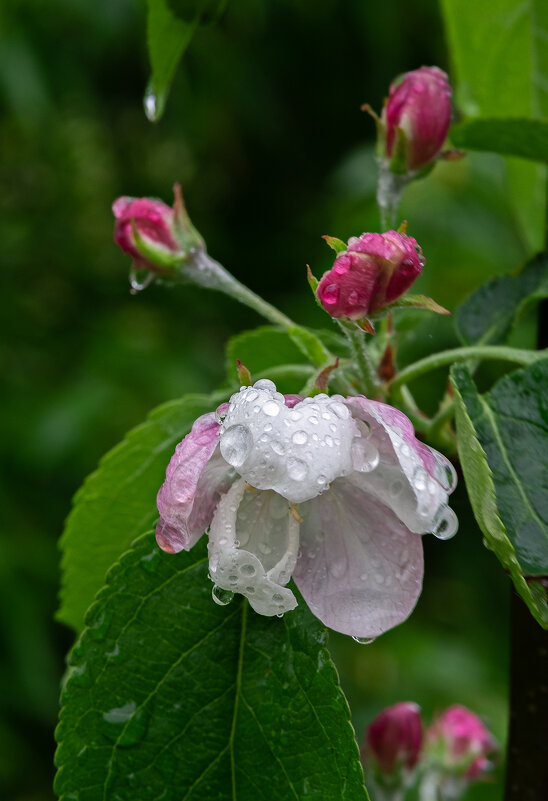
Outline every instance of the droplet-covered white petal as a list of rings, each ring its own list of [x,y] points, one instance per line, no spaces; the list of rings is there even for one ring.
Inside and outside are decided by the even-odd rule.
[[[406,619],[414,607],[421,590],[423,570],[422,538],[418,535],[411,533],[395,514],[376,497],[355,485],[355,472],[351,478],[338,479],[325,494],[302,505],[300,509],[303,519],[301,526],[301,551],[293,577],[310,609],[329,628],[359,638],[374,638]]]
[[[356,469],[373,470],[378,460],[378,453],[370,443],[360,449],[362,435],[341,397],[322,394],[303,400],[290,409],[286,406],[284,397],[270,380],[260,380],[252,387],[242,387],[240,391],[231,397],[229,407],[220,429],[220,446],[222,455],[254,488],[274,490],[288,500],[299,503],[315,497],[327,488],[332,481]]]
[[[220,500],[211,524],[209,535],[209,571],[212,580],[217,587],[245,595],[256,612],[269,616],[281,614],[296,607],[297,603],[293,592],[285,587],[291,577],[296,563],[299,544],[299,524],[292,514],[288,501],[274,492],[254,490],[240,478]]]

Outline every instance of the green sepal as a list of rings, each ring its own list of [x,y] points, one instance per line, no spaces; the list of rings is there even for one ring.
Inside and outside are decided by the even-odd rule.
[[[338,254],[346,251],[348,247],[346,243],[342,240],[338,238],[327,235],[323,235],[322,237],[329,246],[331,248]]]
[[[411,308],[428,310],[438,314],[449,315],[452,313],[443,307],[431,298],[427,296],[421,295],[406,294],[399,298],[394,302],[383,307],[372,315],[375,318],[383,316],[397,308],[403,308],[407,309]]]
[[[132,218],[131,222],[132,232],[138,251],[149,264],[151,269],[158,268],[169,271],[173,270],[181,261],[186,255],[184,251],[174,252],[163,246],[155,243],[151,240],[142,236],[139,232],[136,222]]]

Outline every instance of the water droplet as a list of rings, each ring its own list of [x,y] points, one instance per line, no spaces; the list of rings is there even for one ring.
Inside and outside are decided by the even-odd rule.
[[[290,419],[295,422],[301,419],[302,417],[302,413],[296,410],[292,410],[289,414]]]
[[[79,687],[86,688],[92,686],[92,677],[90,672],[87,668],[87,662],[84,662],[80,665],[70,667],[67,677],[67,681]]]
[[[159,566],[161,562],[162,558],[162,553],[159,549],[155,548],[150,554],[147,554],[141,558],[141,564],[144,569],[150,572],[155,572]]]
[[[305,462],[301,460],[294,457],[290,457],[287,464],[288,474],[290,478],[296,481],[300,481],[304,480],[307,476],[308,472],[308,468]]]
[[[263,431],[266,433],[271,432],[273,427],[271,423],[266,423],[263,428]]]
[[[253,388],[259,390],[270,392],[276,392],[276,388],[275,383],[268,379],[261,379],[254,383]]]
[[[253,445],[253,437],[248,427],[240,424],[229,427],[220,439],[220,448],[223,458],[231,465],[236,468],[241,467],[246,460],[249,453]]]
[[[353,440],[351,448],[352,463],[355,470],[359,472],[371,472],[379,465],[379,452],[373,443],[358,437]]]
[[[359,295],[357,291],[358,290],[353,290],[349,293],[348,298],[348,303],[351,305],[357,305],[359,300]]]
[[[238,582],[238,576],[234,574],[230,574],[228,578],[229,582],[234,584]]]
[[[314,415],[313,415],[308,418],[309,423],[316,425],[319,423],[319,419]]]
[[[272,597],[273,602],[279,604],[283,603],[283,596],[279,593],[274,593]]]
[[[443,540],[447,540],[451,538],[455,535],[458,528],[458,521],[456,515],[450,507],[445,507],[441,518],[437,521],[436,526],[432,533],[439,539]]]
[[[283,618],[284,616],[284,614],[282,613],[278,614],[275,616],[278,618]]]
[[[337,303],[339,296],[339,287],[335,284],[330,284],[323,290],[322,297],[322,303],[329,305],[334,305]]]
[[[258,392],[254,391],[255,390],[248,389],[248,390],[245,397],[246,402],[252,402],[256,400],[259,396]]]
[[[276,440],[272,442],[271,441],[270,446],[274,452],[278,455],[283,455],[285,452],[285,448],[282,442]]]
[[[103,721],[109,725],[105,728],[105,734],[111,739],[116,742],[118,746],[127,747],[134,745],[142,739],[146,731],[148,720],[148,714],[144,708],[137,710],[135,702],[130,702],[122,707],[112,709],[103,714]]]
[[[262,408],[263,411],[267,416],[274,417],[278,415],[280,411],[280,406],[276,401],[272,400],[268,400],[264,404]]]
[[[374,642],[376,638],[372,637],[359,637],[353,636],[352,639],[359,644],[363,644],[366,645],[371,644]]]
[[[349,416],[349,411],[345,405],[341,402],[335,401],[329,405],[330,410],[340,419],[347,419]]]
[[[293,444],[301,445],[305,444],[308,440],[308,436],[306,432],[301,429],[293,434],[292,439]]]
[[[324,440],[326,445],[330,447],[334,446],[333,445],[333,439],[330,435],[326,435]]]
[[[346,560],[340,559],[334,561],[330,563],[329,568],[331,574],[336,578],[342,578],[346,572],[347,565]]]
[[[403,488],[403,482],[399,480],[393,481],[390,487],[390,494],[392,497],[396,497],[402,492]]]
[[[158,110],[158,101],[155,93],[153,89],[149,86],[146,91],[144,97],[144,110],[146,116],[149,121],[154,122],[157,120]]]
[[[255,588],[252,586],[248,586],[245,588],[245,592],[249,594],[254,594],[255,592]]]
[[[221,606],[225,606],[229,604],[234,598],[234,594],[232,591],[224,589],[215,584],[212,589],[212,595],[213,601],[217,604]],[[229,577],[229,579],[233,577]],[[237,582],[237,576],[236,579]]]
[[[240,571],[243,574],[247,576],[251,576],[255,575],[256,571],[255,567],[250,564],[246,564],[241,566]]]
[[[426,489],[427,475],[424,469],[419,468],[416,471],[413,478],[413,485],[417,491],[421,492]]]

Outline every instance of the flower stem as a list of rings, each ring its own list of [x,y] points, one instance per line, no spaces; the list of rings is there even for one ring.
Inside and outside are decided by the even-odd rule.
[[[403,176],[393,173],[383,158],[379,162],[379,168],[376,198],[379,211],[381,230],[384,231],[395,228],[397,223],[398,209],[403,191],[407,182]]]
[[[197,249],[191,259],[187,259],[182,274],[189,280],[205,288],[214,289],[221,291],[252,309],[275,325],[279,325],[285,329],[296,325],[291,319],[240,282],[218,262],[209,256],[205,250]]]
[[[379,395],[380,383],[366,346],[364,333],[352,323],[345,323],[338,321],[341,327],[348,339],[359,371],[362,387],[366,396],[370,398],[375,398]]]
[[[501,360],[527,365],[538,359],[548,355],[545,351],[536,351],[524,350],[503,346],[484,346],[477,345],[439,352],[416,362],[400,371],[388,384],[388,389],[390,393],[425,373],[443,366],[472,359]]]

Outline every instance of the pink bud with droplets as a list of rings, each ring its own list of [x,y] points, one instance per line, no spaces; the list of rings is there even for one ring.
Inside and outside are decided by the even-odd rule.
[[[389,97],[382,111],[382,120],[385,130],[385,151],[388,158],[392,157],[399,146],[397,132],[401,132],[405,164],[408,170],[416,170],[434,160],[441,150],[446,139],[451,121],[451,90],[446,73],[436,67],[423,67],[404,74],[391,83]]]
[[[369,316],[396,300],[407,291],[422,271],[424,262],[421,251],[414,238],[391,230],[383,234],[367,233],[348,239],[348,249],[338,254],[332,269],[325,273],[317,287],[317,296],[323,307],[331,317],[357,319]]]

